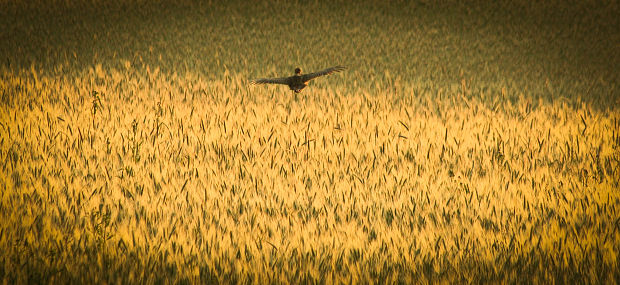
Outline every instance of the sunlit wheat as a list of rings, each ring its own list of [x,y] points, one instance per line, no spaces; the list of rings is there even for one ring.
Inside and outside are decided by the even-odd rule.
[[[313,86],[295,101],[285,89],[274,87],[252,88],[247,79],[261,71],[274,75],[281,67],[261,66],[242,56],[240,50],[260,58],[277,44],[287,49],[292,41],[288,32],[301,28],[297,21],[286,27],[279,17],[269,17],[264,29],[278,27],[284,36],[252,51],[246,47],[256,43],[232,26],[213,24],[208,31],[226,39],[226,47],[237,50],[239,62],[221,60],[230,50],[216,50],[207,63],[198,63],[191,48],[183,59],[161,66],[145,62],[159,42],[149,40],[106,62],[68,70],[63,67],[0,68],[0,279],[6,283],[327,283],[460,283],[536,281],[611,283],[618,278],[620,235],[620,116],[615,108],[606,108],[576,97],[563,98],[560,87],[532,85],[527,90],[507,79],[487,77],[450,73],[462,67],[442,65],[441,61],[424,71],[411,69],[412,56],[406,63],[381,52],[386,49],[403,53],[409,46],[424,51],[426,42],[440,34],[435,26],[420,26],[406,17],[391,19],[381,16],[383,5],[375,9],[344,11],[344,20],[362,22],[368,18],[392,25],[403,41],[390,41],[383,30],[364,29],[332,17],[311,24],[326,31],[345,25],[353,39],[376,37],[376,49],[364,49],[332,33],[321,39],[320,51],[303,58],[318,68],[347,49],[365,54],[366,62],[356,64],[357,54],[349,54],[353,67]],[[222,21],[237,20],[244,11],[193,4],[198,12],[187,17],[209,21],[216,12],[226,13]],[[292,14],[304,20],[324,6],[310,3],[306,10]],[[171,54],[187,47],[167,40]],[[178,28],[178,37],[200,37]],[[137,11],[130,20],[146,26]],[[253,65],[244,73],[228,67]],[[271,15],[270,5],[255,11]],[[421,38],[409,38],[408,30],[417,32]],[[147,22],[155,30],[165,28],[156,23]],[[198,69],[193,64],[203,64],[213,69]],[[136,28],[135,37],[148,30]],[[166,27],[178,27],[172,19]]]

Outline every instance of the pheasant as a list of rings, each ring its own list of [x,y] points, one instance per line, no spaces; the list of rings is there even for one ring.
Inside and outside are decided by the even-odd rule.
[[[306,74],[302,74],[302,71],[299,67],[295,69],[295,75],[289,77],[273,78],[264,78],[256,79],[251,81],[252,84],[281,84],[288,85],[291,90],[295,93],[295,98],[298,92],[299,93],[308,85],[307,83],[311,80],[321,76],[327,75],[344,70],[347,67],[341,66],[335,66],[316,72]]]

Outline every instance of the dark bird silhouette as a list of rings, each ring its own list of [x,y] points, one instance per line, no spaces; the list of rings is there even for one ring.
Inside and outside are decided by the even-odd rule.
[[[347,67],[341,66],[335,66],[316,72],[306,74],[302,74],[301,68],[295,68],[295,75],[289,77],[275,78],[264,78],[256,79],[251,81],[252,84],[281,84],[288,85],[291,90],[296,94],[300,92],[308,85],[307,83],[311,80],[321,76],[327,75],[344,70]]]

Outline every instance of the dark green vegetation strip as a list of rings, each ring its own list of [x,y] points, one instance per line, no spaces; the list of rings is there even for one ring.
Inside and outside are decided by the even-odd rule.
[[[552,100],[560,98],[591,103],[605,108],[618,105],[620,53],[620,9],[618,1],[490,1],[464,3],[415,1],[263,1],[249,3],[242,1],[217,1],[211,2],[169,1],[57,1],[27,2],[4,0],[0,2],[0,65],[13,69],[28,69],[31,64],[44,71],[62,73],[79,71],[97,64],[105,68],[119,65],[121,60],[130,60],[135,68],[144,65],[161,68],[163,72],[197,72],[209,78],[222,78],[225,70],[251,78],[262,74],[290,72],[298,65],[310,70],[336,64],[347,64],[351,69],[346,82],[359,81],[356,86],[363,88],[374,87],[386,71],[421,89],[436,91],[465,80],[474,93],[499,93],[503,87],[509,94],[520,94]]]

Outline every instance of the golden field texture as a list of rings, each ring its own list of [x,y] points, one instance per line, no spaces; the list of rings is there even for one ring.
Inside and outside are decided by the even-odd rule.
[[[551,71],[567,67],[553,60],[536,65],[537,57],[523,57],[502,42],[475,55],[449,51],[465,42],[486,46],[487,37],[479,41],[460,30],[450,32],[453,17],[437,18],[441,25],[422,16],[417,30],[410,28],[413,6],[395,7],[364,2],[360,11],[341,3],[342,20],[315,15],[333,9],[327,3],[313,2],[293,18],[293,26],[309,32],[294,19],[330,27],[324,43],[303,37],[299,48],[309,50],[271,64],[260,57],[278,58],[271,45],[287,48],[295,40],[279,22],[296,7],[283,4],[281,17],[268,17],[271,6],[257,2],[255,7],[231,5],[223,8],[194,3],[174,7],[169,14],[153,3],[145,11],[179,21],[143,21],[142,10],[125,9],[134,25],[111,27],[84,22],[76,37],[92,38],[94,34],[112,41],[89,51],[91,58],[74,53],[72,44],[85,45],[62,31],[45,38],[39,26],[31,32],[53,45],[54,57],[41,56],[31,42],[21,43],[16,30],[29,30],[27,21],[4,24],[14,28],[3,35],[13,43],[2,47],[3,54],[14,54],[0,70],[0,279],[5,283],[314,283],[558,282],[615,283],[620,279],[620,115],[615,72],[606,73],[609,62],[599,61],[558,74]],[[310,62],[308,70],[349,62],[349,70],[314,81],[295,101],[285,86],[250,86],[249,78],[287,74],[298,62]],[[238,21],[247,28],[260,25],[276,43],[205,20],[218,17],[223,21]],[[126,44],[124,34],[105,35],[106,31],[144,33],[145,25],[170,37],[149,35],[150,41]],[[85,13],[96,22],[133,3],[121,2]],[[10,11],[46,13],[8,1],[1,4]],[[509,60],[481,64],[497,48]],[[360,29],[368,18],[392,27],[391,32],[380,27]],[[351,52],[369,35],[381,44]],[[69,12],[80,2],[67,2],[68,19],[83,19]],[[209,35],[217,43],[204,46],[199,37]],[[437,52],[448,59],[428,57],[406,57]],[[202,51],[213,56],[201,60],[194,50],[222,48]],[[567,47],[567,55],[577,54],[584,46]],[[200,27],[210,33],[180,34]],[[402,35],[403,41],[391,40],[389,33]],[[92,34],[89,24],[103,29]],[[272,38],[273,34],[284,31],[282,38]],[[362,24],[348,27],[348,21]]]

